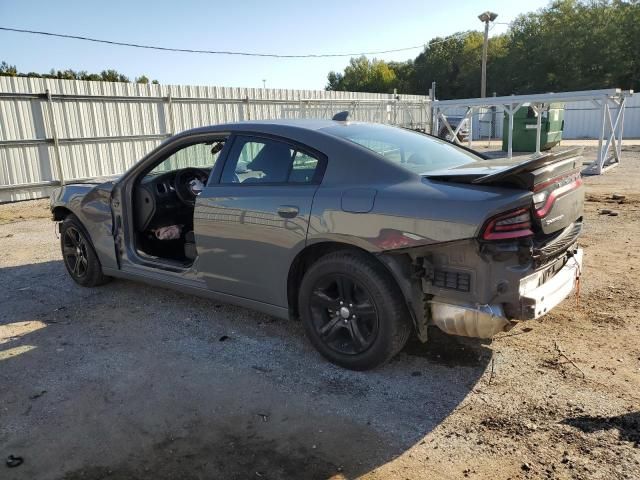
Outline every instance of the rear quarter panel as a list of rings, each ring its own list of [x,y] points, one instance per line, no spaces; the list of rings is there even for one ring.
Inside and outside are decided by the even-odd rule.
[[[308,243],[329,240],[349,243],[371,252],[378,252],[467,239],[476,237],[487,218],[497,213],[521,206],[529,200],[531,193],[519,190],[493,187],[449,184],[417,178],[390,185],[385,183],[371,184],[367,188],[375,190],[372,208],[367,212],[346,212],[341,201],[345,195],[359,187],[355,185],[323,185],[318,189],[314,200],[308,235]]]

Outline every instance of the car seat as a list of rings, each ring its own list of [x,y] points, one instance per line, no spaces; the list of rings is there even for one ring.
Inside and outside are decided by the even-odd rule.
[[[249,178],[245,179],[244,183],[257,182],[263,183],[276,182],[286,182],[291,165],[292,153],[288,146],[278,143],[267,143],[253,160],[247,164],[247,168],[251,170],[264,172],[262,178]]]

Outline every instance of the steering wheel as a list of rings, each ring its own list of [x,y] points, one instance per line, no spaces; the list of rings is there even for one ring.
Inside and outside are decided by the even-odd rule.
[[[190,167],[178,171],[175,176],[174,185],[177,196],[182,203],[188,206],[194,206],[197,195],[201,192],[202,188],[199,184],[205,185],[208,179],[208,172],[202,169]]]

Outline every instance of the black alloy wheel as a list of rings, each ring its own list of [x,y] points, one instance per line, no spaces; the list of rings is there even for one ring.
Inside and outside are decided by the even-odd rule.
[[[81,286],[90,287],[97,286],[106,283],[110,278],[104,275],[102,271],[102,267],[87,233],[83,225],[75,215],[69,214],[62,223],[60,231],[61,235],[60,239],[62,256],[64,264],[69,274],[73,280]]]
[[[313,320],[313,325],[317,333],[329,347],[337,352],[348,355],[360,354],[368,349],[376,338],[379,328],[378,314],[371,296],[364,286],[354,278],[340,274],[325,276],[318,281],[313,291],[311,299],[311,313]]]
[[[332,363],[354,370],[367,370],[386,363],[404,347],[411,332],[411,322],[405,299],[393,277],[378,259],[363,251],[352,249],[330,252],[314,262],[304,274],[298,294],[299,313],[307,336],[316,349]]]
[[[69,273],[75,278],[80,279],[87,274],[88,264],[88,245],[82,234],[74,227],[68,227],[65,231],[62,239],[64,260]]]

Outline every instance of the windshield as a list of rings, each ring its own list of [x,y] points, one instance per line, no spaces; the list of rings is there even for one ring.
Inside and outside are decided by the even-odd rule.
[[[342,124],[323,129],[324,132],[343,138],[365,147],[415,173],[424,173],[432,171],[452,168],[482,160],[481,158],[463,149],[443,140],[405,129],[383,125],[367,124]]]

